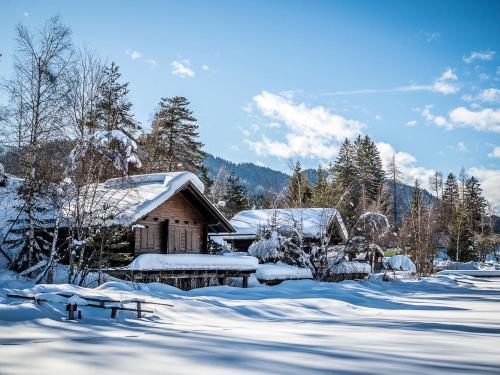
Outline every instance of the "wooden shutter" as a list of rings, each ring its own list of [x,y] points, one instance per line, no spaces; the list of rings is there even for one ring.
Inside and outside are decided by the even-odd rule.
[[[166,220],[161,223],[160,236],[160,242],[161,252],[164,253],[168,253],[169,251],[169,220]]]

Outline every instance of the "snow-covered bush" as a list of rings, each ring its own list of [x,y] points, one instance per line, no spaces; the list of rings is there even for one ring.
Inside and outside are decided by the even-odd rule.
[[[272,231],[269,235],[260,239],[256,241],[251,244],[248,250],[249,255],[257,257],[260,261],[264,263],[271,262],[276,262],[282,260],[283,256],[283,249],[281,245],[281,239],[277,232],[278,231]]]
[[[306,252],[303,245],[301,232],[294,227],[289,225],[272,225],[261,228],[258,235],[258,240],[251,245],[248,251],[250,255],[257,257],[260,261],[264,263],[268,262],[275,263],[280,261],[287,264],[305,268],[309,268],[314,272],[315,268],[310,259],[311,255]]]
[[[402,255],[396,255],[389,258],[384,261],[384,265],[389,269],[395,271],[406,271],[414,273],[416,272],[416,267],[415,265],[408,256]]]

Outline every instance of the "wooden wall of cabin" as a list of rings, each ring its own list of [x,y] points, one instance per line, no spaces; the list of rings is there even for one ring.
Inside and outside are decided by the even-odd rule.
[[[180,193],[179,193],[155,209],[136,223],[146,227],[143,229],[135,229],[135,256],[145,253],[205,253],[206,249],[207,221],[199,211]]]

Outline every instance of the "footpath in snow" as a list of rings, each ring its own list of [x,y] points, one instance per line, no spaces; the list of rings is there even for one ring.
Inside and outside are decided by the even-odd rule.
[[[51,374],[68,372],[72,374],[105,373],[194,374],[252,374],[403,373],[407,374],[438,373],[499,374],[500,367],[500,279],[480,279],[467,276],[447,275],[419,280],[383,282],[377,276],[363,282],[323,283],[311,280],[287,281],[277,286],[244,289],[225,286],[204,288],[186,292],[161,284],[128,285],[112,282],[93,290],[67,285],[31,285],[0,272],[0,374]],[[58,292],[73,293],[82,296],[100,296],[116,300],[139,299],[171,304],[175,307],[153,306],[153,312],[138,320],[133,312],[120,312],[117,320],[111,320],[108,312],[83,306],[83,320],[68,321],[64,303],[58,303],[56,298],[39,304],[6,298],[8,292],[42,297],[53,296]]]

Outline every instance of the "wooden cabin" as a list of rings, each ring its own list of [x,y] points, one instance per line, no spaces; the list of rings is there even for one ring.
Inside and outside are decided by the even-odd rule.
[[[106,273],[122,279],[137,282],[162,282],[186,290],[199,287],[224,284],[227,278],[239,277],[243,279],[243,287],[247,287],[249,275],[256,271],[255,259],[235,259],[231,262],[232,258],[207,254],[208,234],[234,233],[234,228],[209,200],[203,195],[204,185],[194,174],[187,172],[176,172],[134,176],[109,180],[98,189],[99,200],[109,206],[114,207],[113,224],[129,227],[133,234],[134,261],[128,266],[124,267],[105,269]]]
[[[227,221],[203,195],[189,182],[170,198],[139,219],[134,222],[135,236],[135,256],[147,253],[162,253],[167,254],[190,253],[207,253],[207,245],[208,233],[216,233],[233,229]]]
[[[149,253],[176,254],[202,254],[207,253],[208,233],[234,232],[233,228],[227,220],[203,194],[204,187],[200,180],[193,174],[189,172],[175,172],[133,176],[108,180],[100,190],[106,198],[108,205],[114,205],[117,213],[116,223],[129,226],[134,232],[134,256]]]

